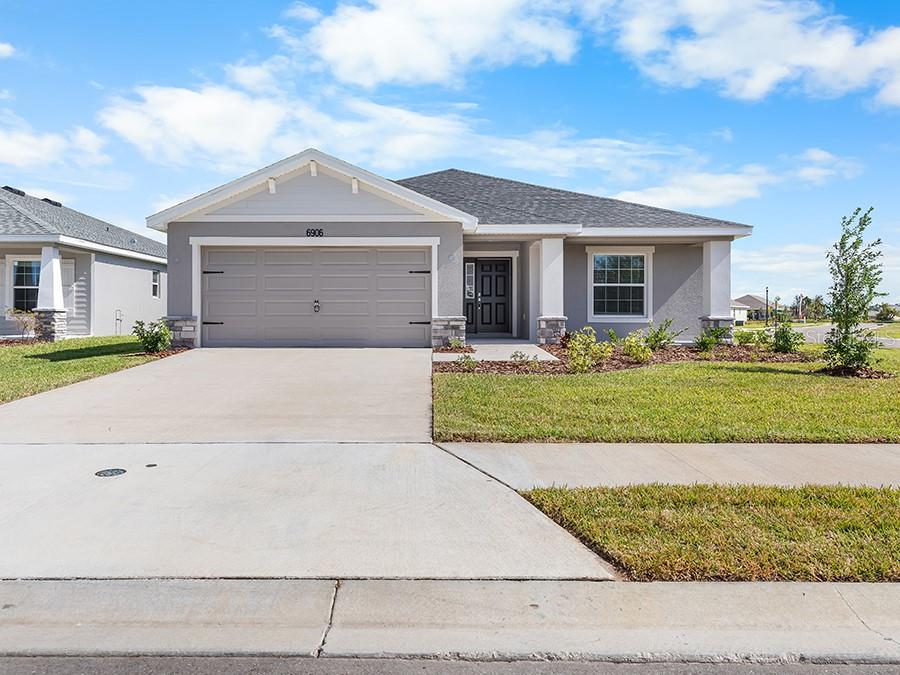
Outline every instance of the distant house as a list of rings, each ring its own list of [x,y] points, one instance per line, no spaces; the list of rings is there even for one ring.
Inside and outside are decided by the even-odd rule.
[[[764,319],[766,315],[766,302],[765,298],[752,294],[748,294],[733,300],[733,303],[737,303],[746,307],[747,318],[755,320]],[[768,303],[769,314],[773,313],[774,303]]]
[[[34,197],[12,187],[0,187],[0,336],[18,333],[17,323],[6,318],[9,309],[33,312],[38,318],[40,336],[56,341],[68,335],[93,336],[128,334],[135,320],[156,320],[166,314],[166,281],[167,259],[166,245],[69,208],[56,201]]]
[[[748,314],[750,310],[749,306],[735,300],[732,300],[731,307],[731,313],[734,320],[734,325],[739,326],[745,324],[748,319]]]

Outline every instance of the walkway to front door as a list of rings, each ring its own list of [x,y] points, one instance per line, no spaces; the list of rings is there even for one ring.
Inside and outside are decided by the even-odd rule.
[[[465,295],[464,302],[467,335],[484,334],[511,334],[512,262],[510,258],[499,258],[480,257],[478,258],[465,258],[464,263],[465,278],[464,291]]]

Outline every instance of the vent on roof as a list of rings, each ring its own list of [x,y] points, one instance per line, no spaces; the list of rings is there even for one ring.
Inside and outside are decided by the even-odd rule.
[[[3,189],[19,196],[26,196],[25,192],[19,189],[6,185],[2,187],[4,188]]]
[[[50,198],[45,197],[41,200],[53,206],[58,207],[62,207],[62,206],[61,202],[50,199]]]

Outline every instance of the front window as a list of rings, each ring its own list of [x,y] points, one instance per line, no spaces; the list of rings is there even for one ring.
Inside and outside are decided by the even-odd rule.
[[[39,281],[40,277],[40,261],[13,261],[13,306],[16,310],[33,311],[37,305]]]
[[[647,306],[647,254],[618,254],[594,253],[592,257],[593,262],[592,281],[592,309],[595,316],[645,317]]]
[[[152,271],[151,287],[151,291],[152,297],[156,298],[160,298],[160,272],[156,270]]]

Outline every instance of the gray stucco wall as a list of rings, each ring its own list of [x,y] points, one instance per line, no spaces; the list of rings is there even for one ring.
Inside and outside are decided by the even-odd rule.
[[[673,321],[673,330],[687,329],[678,339],[687,340],[697,335],[700,329],[699,318],[702,314],[702,247],[692,245],[656,245],[653,257],[652,289],[653,301],[652,319],[656,325],[670,317]],[[621,336],[633,330],[647,327],[647,323],[588,322],[588,258],[585,243],[567,244],[564,249],[565,279],[565,295],[564,299],[568,330],[576,330],[586,325],[593,326],[601,338],[605,338],[607,329],[612,328]]]
[[[170,223],[168,231],[168,293],[168,315],[183,316],[192,314],[192,281],[190,236],[203,236],[304,237],[307,227],[323,228],[327,237],[439,237],[438,256],[438,305],[436,316],[462,316],[462,229],[459,223],[436,223],[418,222],[402,223],[380,222],[374,223],[356,222],[346,223],[208,222]]]
[[[166,315],[166,297],[167,293],[166,266],[162,264],[120,257],[97,252],[94,266],[95,300],[93,335],[130,334],[135,320],[154,321]],[[151,270],[161,271],[161,292],[159,298],[151,297]],[[116,310],[121,310],[122,322],[116,322]]]

